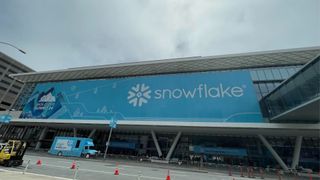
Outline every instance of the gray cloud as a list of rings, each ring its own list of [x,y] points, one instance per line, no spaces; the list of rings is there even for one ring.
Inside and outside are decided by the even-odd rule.
[[[47,70],[92,65],[106,64],[189,56],[200,56],[246,52],[299,47],[320,46],[320,0],[308,0],[304,1],[296,0],[270,0],[266,1],[258,0],[244,0],[240,1],[228,0],[168,0],[158,1],[136,0],[116,0],[112,1],[94,0],[89,1],[83,0],[31,0],[27,1],[17,0],[2,0],[0,8],[0,41],[10,42],[27,51],[26,55],[20,54],[12,48],[0,45],[0,50],[36,70]]]

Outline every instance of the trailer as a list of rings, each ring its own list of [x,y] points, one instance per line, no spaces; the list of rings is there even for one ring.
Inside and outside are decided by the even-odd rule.
[[[93,140],[89,138],[71,137],[61,137],[57,136],[54,140],[49,151],[48,152],[53,155],[64,156],[82,157],[89,158],[97,155],[97,151],[94,149],[94,145]]]

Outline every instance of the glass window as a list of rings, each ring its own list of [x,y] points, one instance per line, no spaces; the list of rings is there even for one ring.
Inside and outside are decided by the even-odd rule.
[[[266,79],[269,80],[273,80],[274,78],[271,70],[269,69],[265,69],[264,72],[266,76]]]
[[[257,74],[256,70],[251,70],[250,72],[252,80],[254,81],[259,80]]]
[[[292,76],[296,71],[296,69],[292,67],[288,68],[287,69],[287,70],[289,74],[289,76]]]
[[[279,69],[272,69],[272,74],[273,72],[274,79],[283,79],[281,76]]]
[[[283,79],[287,79],[289,76],[289,74],[287,70],[285,69],[287,68],[280,68],[280,73]]]
[[[295,106],[296,105],[300,102],[300,95],[299,90],[296,85],[295,85],[293,81],[291,81],[289,82],[282,87],[282,89],[286,89],[284,91],[286,92],[284,96],[282,97],[285,101],[287,106],[286,108],[288,109]]]
[[[282,83],[276,82],[274,83],[274,87],[276,87],[280,85]]]
[[[299,67],[295,67],[295,71],[297,72],[302,68]]]
[[[260,90],[262,94],[268,93],[268,89],[265,83],[260,83],[259,86]]]
[[[314,65],[312,65],[316,73],[319,75],[320,71],[320,59],[319,61],[320,57],[319,58],[318,56],[317,61]]]
[[[80,146],[80,140],[77,140],[75,148],[79,148]]]
[[[270,92],[275,88],[274,83],[267,83],[266,85],[268,90],[268,94]]]
[[[257,98],[259,101],[262,97],[262,94],[260,92],[255,94],[257,94]]]
[[[257,73],[258,71],[258,76],[259,80],[267,80],[265,74],[263,70],[258,70]]]

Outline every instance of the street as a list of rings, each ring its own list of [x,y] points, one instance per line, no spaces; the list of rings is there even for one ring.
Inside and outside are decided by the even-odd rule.
[[[84,180],[90,179],[95,180],[116,179],[127,180],[138,179],[139,175],[141,180],[144,179],[157,179],[162,180],[166,178],[168,171],[167,169],[155,168],[151,168],[139,166],[135,166],[123,164],[118,164],[119,175],[115,177],[114,172],[116,168],[116,164],[107,161],[105,162],[100,162],[87,160],[77,160],[76,165],[78,166],[77,179]],[[27,172],[30,172],[38,174],[43,174],[53,176],[68,178],[72,179],[76,170],[71,169],[71,167],[73,160],[61,158],[49,157],[39,157],[31,155],[24,155],[25,162],[22,167],[14,168],[18,171],[23,171],[26,164],[29,159],[30,161]],[[207,180],[211,179],[215,176],[219,179],[232,179],[226,175],[220,174],[222,175],[216,174],[216,175],[205,173],[192,172],[172,170],[170,173],[171,179],[178,180],[189,180],[200,179]],[[41,159],[41,165],[36,164],[39,159]]]
[[[231,176],[226,172],[217,171],[219,172],[212,171],[208,172],[204,171],[197,171],[191,168],[189,169],[175,169],[171,166],[165,165],[164,164],[157,167],[152,167],[146,163],[139,164],[122,161],[119,163],[113,160],[102,160],[90,159],[70,158],[51,156],[40,154],[39,155],[32,153],[34,154],[28,154],[24,156],[24,162],[22,166],[13,168],[0,167],[0,176],[7,170],[12,171],[21,172],[21,177],[18,178],[21,179],[26,175],[22,175],[22,172],[26,170],[26,174],[30,173],[44,175],[39,179],[71,179],[75,178],[81,180],[106,180],[104,179],[113,180],[164,180],[167,178],[168,172],[171,180],[216,180],[251,179],[253,178],[248,178],[242,177],[238,174],[234,174]],[[114,175],[116,168],[118,168],[119,175]],[[272,177],[264,179],[275,179],[278,177]],[[72,168],[73,162],[75,163],[73,167],[78,167],[73,169]],[[25,168],[29,161],[28,169]],[[282,179],[293,179],[288,177]],[[255,178],[260,179],[260,176]],[[11,179],[17,179],[16,177]]]

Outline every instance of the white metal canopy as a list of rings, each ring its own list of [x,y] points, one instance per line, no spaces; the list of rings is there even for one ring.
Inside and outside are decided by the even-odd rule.
[[[94,66],[68,69],[51,71],[35,72],[28,73],[12,74],[11,76],[20,81],[25,82],[38,82],[61,81],[88,79],[137,76],[147,75],[166,74],[176,73],[199,72],[222,70],[253,68],[257,68],[275,66],[298,65],[305,64],[320,53],[320,47],[310,47],[308,48],[290,49],[284,50],[249,53],[214,56],[200,57],[202,56],[183,58],[169,59],[150,61],[143,61],[131,63],[127,63],[108,65]]]
[[[123,121],[118,121],[118,128],[114,131],[137,132],[145,132],[149,133],[152,130],[165,133],[174,133],[181,131],[185,134],[223,135],[235,135],[244,136],[249,135],[254,136],[258,134],[273,136],[296,136],[301,135],[307,137],[318,137],[320,130],[320,124],[300,124],[278,123],[240,123],[196,122],[187,122],[157,121]],[[13,119],[10,123],[16,125],[39,126],[62,128],[73,127],[71,128],[102,129],[106,129],[106,128],[110,121],[108,120],[88,120],[46,119]]]

